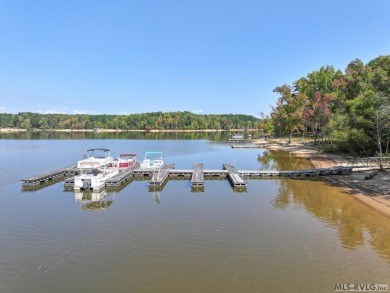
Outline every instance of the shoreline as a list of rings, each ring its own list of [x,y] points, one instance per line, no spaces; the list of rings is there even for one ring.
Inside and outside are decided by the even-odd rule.
[[[370,171],[357,171],[350,175],[343,175],[328,177],[321,177],[323,181],[340,188],[346,193],[352,196],[357,200],[380,213],[390,218],[390,172],[386,171],[381,171],[373,178],[369,180],[365,180],[365,177]],[[273,139],[268,141],[262,140],[254,140],[253,143],[266,149],[283,151],[288,152],[296,156],[309,159],[315,168],[327,168],[339,165],[345,164],[347,158],[340,155],[330,154],[319,152],[312,147],[299,143],[295,143],[288,144],[286,140]]]
[[[232,129],[228,130],[220,129],[205,129],[195,130],[177,129],[157,130],[159,129],[142,130],[120,129],[99,129],[97,132],[93,129],[32,129],[10,128],[0,128],[0,133],[28,132],[88,132],[106,133],[123,132],[128,132],[151,133],[180,133],[203,132],[242,132],[246,131],[249,132],[253,132],[260,131],[257,129]]]

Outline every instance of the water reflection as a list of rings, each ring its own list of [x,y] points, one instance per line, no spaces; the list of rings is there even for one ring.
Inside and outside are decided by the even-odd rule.
[[[319,180],[315,181],[286,179],[281,179],[278,195],[273,202],[274,207],[285,210],[291,207],[303,208],[309,213],[323,222],[325,222],[338,230],[340,240],[343,247],[350,249],[357,249],[366,243],[370,243],[375,250],[384,258],[390,262],[390,221],[378,222],[378,216],[377,212],[365,206],[360,202],[351,196],[344,196],[340,193],[340,189]],[[312,164],[307,159],[294,156],[287,152],[283,152],[271,150],[267,150],[258,156],[258,160],[265,169],[276,169],[281,170],[304,169],[311,168]]]
[[[136,131],[129,132],[125,131],[121,132],[79,132],[48,131],[36,132],[23,131],[25,132],[20,132],[0,133],[0,139],[23,139],[27,140],[54,139],[66,140],[83,139],[138,139],[155,140],[178,139],[182,140],[205,139],[213,141],[223,141],[228,142],[228,140],[231,136],[233,132],[186,132],[182,133],[170,132],[134,132]],[[252,138],[259,137],[258,132],[252,132]]]
[[[260,170],[299,170],[311,168],[314,166],[308,159],[304,158],[297,157],[288,152],[285,152],[273,150],[264,150],[263,152],[258,154],[257,160],[260,164]]]
[[[64,180],[64,177],[57,177],[52,179],[36,185],[27,186],[29,185],[25,186],[22,185],[22,192],[32,192],[37,191],[44,188],[52,185],[56,183],[60,182]]]
[[[273,157],[270,150],[266,150],[262,152],[264,153],[258,154],[257,160],[260,164],[261,168],[261,170],[273,170],[276,168],[274,162]]]
[[[157,192],[153,192],[153,196],[156,203],[159,204],[160,204],[160,192],[159,191]]]
[[[103,191],[97,192],[89,191],[79,192],[75,192],[74,197],[76,202],[80,203],[81,207],[82,210],[87,211],[94,211],[103,210],[111,206],[113,202],[113,198],[114,199],[112,194],[108,194],[104,189]]]
[[[145,150],[160,150],[167,154],[167,161],[177,163],[177,169],[192,168],[194,162],[205,161],[207,169],[220,169],[223,163],[235,161],[238,168],[247,169],[261,168],[263,158],[266,166],[274,169],[310,168],[309,161],[285,154],[270,151],[262,158],[257,157],[261,149],[232,149],[227,142],[189,141],[119,140],[38,140],[32,141],[2,140],[0,160],[8,168],[3,168],[0,200],[1,212],[0,245],[1,261],[0,292],[77,292],[81,290],[95,292],[123,291],[140,292],[328,292],[335,282],[384,282],[390,273],[389,239],[390,223],[349,196],[343,195],[338,188],[318,182],[298,180],[248,180],[248,191],[239,195],[232,192],[226,180],[207,180],[203,195],[191,193],[189,181],[171,181],[162,192],[148,193],[146,181],[123,184],[120,198],[113,198],[119,190],[96,193],[64,193],[62,182],[34,193],[20,193],[20,179],[72,164],[79,160],[81,151],[93,147],[109,147],[114,154],[128,150],[141,155]],[[114,200],[119,199],[111,209],[101,213],[91,212],[104,210],[112,205]]]
[[[351,196],[344,196],[340,193],[340,189],[323,182],[300,180],[282,179],[280,182],[279,194],[273,202],[273,206],[277,208],[284,209],[291,207],[303,208],[309,213],[323,222],[325,222],[338,230],[340,240],[343,247],[350,249],[356,249],[362,246],[366,243],[370,243],[375,250],[390,263],[390,260],[390,222],[384,221],[378,222],[378,216],[377,212],[364,205]]]

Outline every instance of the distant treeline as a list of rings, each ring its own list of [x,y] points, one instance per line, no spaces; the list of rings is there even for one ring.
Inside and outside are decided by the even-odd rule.
[[[16,114],[0,113],[0,128],[42,129],[40,130],[59,129],[92,129],[96,128],[126,130],[199,130],[204,129],[215,130],[246,129],[254,129],[259,128],[259,119],[250,115],[236,114],[204,115],[195,114],[187,112],[155,112],[138,114],[122,115],[96,115],[80,114],[76,115],[64,114],[43,114],[27,112],[23,112]]]

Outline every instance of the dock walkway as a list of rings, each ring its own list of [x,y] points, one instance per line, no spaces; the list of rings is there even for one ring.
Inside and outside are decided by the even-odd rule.
[[[196,163],[194,167],[194,168],[191,179],[191,187],[194,188],[203,188],[204,186],[204,179],[203,164],[201,163]]]
[[[242,145],[232,145],[231,148],[263,148],[263,146],[254,144],[246,144]]]
[[[273,170],[267,171],[247,170],[237,171],[245,178],[260,178],[265,177],[269,178],[278,177],[288,177],[292,178],[309,177],[321,176],[334,175],[347,175],[352,173],[352,167],[345,167],[340,166],[336,167],[328,168],[306,169],[302,170],[278,171],[271,171]]]
[[[223,164],[223,168],[228,171],[228,177],[230,181],[234,188],[242,189],[246,189],[247,185],[246,181],[242,178],[241,177],[239,173],[234,166],[233,166],[229,164]]]
[[[127,182],[134,178],[141,179],[149,178],[148,185],[150,189],[162,189],[168,179],[178,179],[176,178],[191,179],[191,188],[203,188],[205,179],[229,179],[234,189],[247,189],[247,184],[246,179],[251,179],[294,178],[302,178],[319,176],[338,175],[347,175],[364,167],[341,166],[328,168],[283,171],[265,170],[238,170],[230,164],[223,164],[223,170],[219,169],[203,169],[203,163],[199,163],[195,164],[194,169],[175,169],[175,164],[170,163],[157,170],[155,169],[140,169],[138,165],[122,171],[105,182],[105,187],[116,188],[123,188]],[[74,166],[69,167],[49,172],[26,179],[21,179],[24,190],[40,188],[59,181],[66,177],[64,184],[65,189],[72,189],[74,185],[74,176],[79,174],[81,171]]]
[[[120,172],[106,181],[106,187],[117,187],[121,185],[125,182],[132,179],[134,176],[134,172],[139,166],[139,164],[137,164],[133,166],[128,168],[125,170]]]
[[[24,187],[31,187],[36,186],[51,180],[62,177],[74,176],[80,173],[80,171],[75,165],[67,167],[51,171],[35,176],[25,179],[21,179],[23,188]]]
[[[174,169],[174,164],[170,163],[172,164],[167,164],[162,167],[159,169],[155,170],[155,172],[152,177],[148,182],[149,188],[152,189],[157,189],[162,188],[167,178],[168,178],[169,172],[170,169]]]

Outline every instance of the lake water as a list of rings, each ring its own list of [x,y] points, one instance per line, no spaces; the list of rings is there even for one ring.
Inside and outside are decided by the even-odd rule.
[[[141,160],[145,151],[163,151],[165,163],[175,163],[177,169],[188,169],[198,162],[204,163],[204,169],[221,169],[223,163],[232,163],[239,169],[299,169],[312,167],[309,162],[279,152],[266,152],[260,149],[232,149],[222,134],[210,134],[156,135],[152,134],[22,134],[0,135],[0,292],[241,292],[334,292],[335,283],[390,284],[390,220],[359,202],[338,188],[319,181],[264,179],[248,180],[247,192],[234,192],[227,180],[206,180],[204,192],[191,192],[190,180],[170,180],[161,192],[148,192],[147,180],[133,181],[118,192],[103,192],[101,201],[93,203],[87,200],[99,195],[84,194],[84,201],[77,200],[78,195],[72,192],[64,192],[63,180],[35,191],[22,191],[20,180],[51,170],[74,164],[88,148],[107,147],[115,157],[120,153],[136,153]]]

